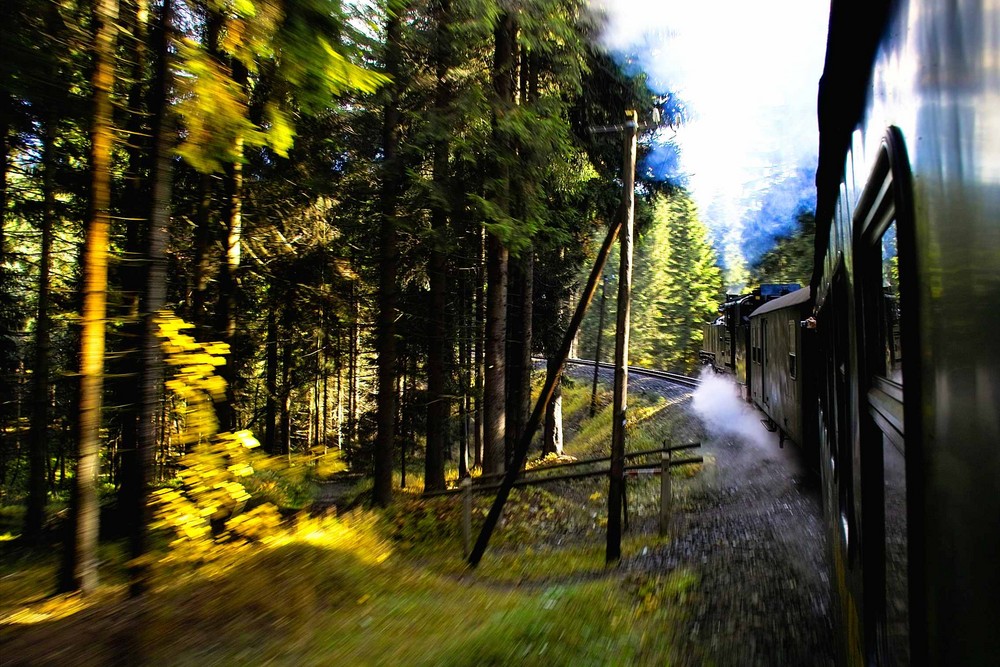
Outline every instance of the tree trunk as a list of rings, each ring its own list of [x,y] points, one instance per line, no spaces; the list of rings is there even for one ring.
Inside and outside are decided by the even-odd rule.
[[[325,455],[329,444],[328,434],[329,428],[329,356],[330,352],[329,331],[329,317],[325,307],[322,314],[321,349],[321,362],[320,367],[322,375],[320,388],[322,399],[321,405],[320,442],[323,449]]]
[[[562,382],[560,378],[553,391],[553,396],[547,408],[545,416],[543,440],[543,455],[554,454],[561,456],[563,452],[562,398]],[[558,360],[550,356],[547,360],[547,373],[551,374],[557,371],[558,365]]]
[[[118,359],[111,362],[117,378],[111,382],[121,426],[118,454],[110,459],[117,463],[118,499],[122,529],[131,536],[141,520],[142,473],[139,457],[139,422],[140,402],[136,397],[136,387],[140,380],[143,329],[141,303],[147,270],[143,261],[146,250],[143,246],[150,210],[149,180],[146,175],[150,168],[150,130],[145,113],[149,100],[144,92],[148,55],[146,46],[148,9],[144,0],[128,0],[122,4],[121,24],[134,26],[134,36],[129,41],[130,77],[126,147],[127,167],[121,208],[125,218],[126,236],[124,259],[119,264],[119,289],[125,323],[117,340],[112,339],[113,352]]]
[[[6,258],[6,217],[8,202],[8,194],[7,181],[9,166],[9,157],[10,145],[9,136],[12,122],[11,118],[13,107],[13,99],[8,90],[4,89],[0,91],[0,272],[5,264]],[[4,376],[0,381],[5,384],[0,386],[5,389],[7,380]],[[0,331],[4,335],[8,331]],[[2,396],[8,396],[5,391]]]
[[[357,284],[352,282],[350,290],[351,296],[351,319],[349,327],[348,392],[347,441],[347,447],[350,451],[357,445],[357,428],[358,384],[358,322],[359,314],[357,290]]]
[[[133,512],[136,519],[131,527],[130,542],[132,562],[145,554],[147,548],[148,502],[149,485],[157,444],[157,418],[159,414],[162,379],[162,353],[155,319],[166,302],[167,280],[167,247],[172,180],[172,133],[168,126],[166,107],[171,88],[169,62],[173,6],[172,0],[164,0],[157,36],[158,46],[155,78],[150,93],[150,104],[152,139],[150,200],[148,218],[145,289],[141,308],[144,324],[139,384],[141,393],[138,420],[136,505]],[[131,594],[143,593],[147,586],[145,567],[133,568]]]
[[[226,189],[228,208],[224,254],[220,279],[217,329],[223,341],[229,345],[229,355],[219,374],[226,380],[226,400],[217,405],[221,431],[234,431],[237,427],[237,418],[235,396],[238,360],[235,354],[234,344],[237,328],[236,306],[239,287],[239,272],[241,259],[243,179],[243,166],[239,159],[226,166]],[[233,83],[245,90],[249,74],[242,64],[233,58],[231,65]],[[244,140],[241,135],[235,138],[235,154],[243,155]]]
[[[198,185],[198,205],[195,217],[193,272],[191,283],[191,317],[201,338],[207,340],[215,333],[211,331],[213,323],[207,312],[209,281],[212,267],[211,252],[211,244],[215,235],[212,232],[212,219],[214,198],[213,193],[214,175],[201,173]],[[216,58],[220,57],[219,48],[219,36],[222,24],[222,17],[219,12],[209,11],[205,27],[205,38],[206,50]]]
[[[437,196],[431,199],[432,246],[429,266],[430,290],[430,330],[428,339],[426,455],[425,460],[425,491],[443,490],[445,486],[444,467],[444,455],[450,406],[447,390],[446,358],[451,346],[448,337],[446,318],[448,283],[448,262],[447,245],[448,213],[446,205],[449,184],[450,128],[442,128],[434,142],[433,181]],[[439,0],[435,11],[436,27],[435,54],[437,80],[435,92],[435,114],[440,118],[446,118],[453,102],[453,94],[447,77],[451,62],[450,13],[450,0]]]
[[[444,453],[447,423],[450,407],[447,389],[446,355],[447,335],[445,317],[447,285],[446,253],[439,247],[432,251],[430,270],[430,333],[428,337],[426,454],[425,463],[425,491],[444,490]],[[443,235],[445,221],[438,220],[435,212],[435,231]]]
[[[275,295],[271,294],[272,302],[268,305],[267,322],[267,329],[265,347],[266,354],[265,385],[265,421],[263,449],[267,453],[272,455],[276,454],[276,426],[278,389],[277,384],[278,350],[278,332],[276,310],[274,302]]]
[[[402,15],[405,10],[404,2],[392,3],[386,26],[386,74],[391,77],[390,96],[384,109],[383,132],[383,163],[381,203],[381,248],[379,272],[379,308],[376,337],[378,386],[377,393],[377,431],[374,450],[374,477],[373,500],[376,505],[386,506],[392,501],[392,472],[397,404],[395,389],[395,381],[397,373],[396,344],[397,280],[399,257],[397,222],[396,218],[399,195],[403,188],[404,169],[398,154],[400,139],[400,100],[403,88],[401,79],[402,61]]]
[[[484,356],[486,309],[485,230],[480,230],[477,235],[477,242],[478,250],[475,279],[474,345],[473,355],[474,375],[474,467],[483,470],[484,422],[484,385],[485,379]]]
[[[596,343],[594,357],[594,367],[590,405],[590,410],[589,414],[592,419],[595,416],[597,408],[597,394],[603,333],[606,308],[606,298],[607,278],[605,275],[602,279],[601,297],[599,311],[599,320],[596,338]]]
[[[338,321],[335,348],[336,395],[336,437],[337,449],[343,451],[343,423],[344,419],[343,410],[343,364],[342,333],[339,318]]]
[[[483,471],[487,473],[503,472],[505,459],[505,441],[506,365],[505,352],[508,250],[494,234],[488,234],[486,263],[487,277],[485,351]],[[501,127],[512,105],[515,92],[514,79],[514,20],[510,13],[504,12],[498,18],[494,33],[495,45],[493,74],[494,100],[493,136],[495,153],[493,157],[493,204],[503,213],[509,213],[510,204],[509,200],[510,178],[507,162],[510,148]]]
[[[523,256],[511,262],[513,283],[517,285],[516,296],[510,295],[509,302],[516,299],[517,303],[508,309],[508,346],[507,350],[508,384],[506,451],[505,458],[509,464],[515,446],[530,415],[531,409],[531,378],[532,362],[531,358],[533,303],[533,253],[529,247]]]
[[[195,218],[195,237],[190,309],[192,321],[202,338],[207,337],[210,322],[206,309],[211,264],[210,260],[211,228],[211,219],[213,199],[212,192],[212,175],[202,174],[199,180],[199,189],[198,206]]]
[[[114,82],[115,24],[118,8],[116,0],[96,0],[94,16],[95,21],[94,66],[92,80],[94,107],[91,135],[91,192],[83,264],[83,295],[81,323],[79,421],[75,524],[71,539],[74,558],[72,576],[63,578],[85,593],[93,592],[98,585],[97,552],[99,512],[97,491],[99,472],[100,437],[104,358],[111,187],[111,156],[113,140],[111,95]]]
[[[291,403],[291,375],[292,355],[291,332],[291,319],[287,307],[283,314],[279,337],[282,341],[282,378],[280,400],[280,448],[279,453],[287,456],[291,455],[292,438]]]
[[[505,402],[506,398],[505,357],[507,273],[508,265],[508,250],[492,235],[488,235],[487,264],[486,325],[484,359],[485,370],[484,379],[484,414],[483,473],[497,473],[504,471],[505,453]]]
[[[43,529],[47,499],[45,468],[48,457],[49,405],[48,389],[49,385],[50,332],[51,320],[49,314],[50,292],[50,275],[55,199],[55,119],[50,116],[45,123],[43,141],[43,202],[37,309],[35,332],[35,361],[32,382],[32,414],[29,438],[29,468],[28,501],[25,515],[24,534],[29,541],[36,541]]]
[[[458,367],[460,391],[460,417],[461,427],[460,431],[458,472],[459,478],[463,479],[469,475],[469,448],[471,432],[470,425],[470,415],[472,387],[471,376],[471,366],[473,361],[470,357],[470,337],[469,286],[469,277],[467,271],[463,271],[460,288],[458,347]]]
[[[8,440],[6,425],[15,391],[15,384],[11,381],[14,374],[13,360],[14,342],[12,317],[0,313],[0,425],[4,425],[0,430],[0,485],[6,484]],[[0,86],[0,283],[6,286],[10,284],[5,266],[6,258],[6,218],[8,202],[8,189],[7,182],[10,165],[9,155],[10,149],[9,135],[12,123],[13,99],[6,87]]]

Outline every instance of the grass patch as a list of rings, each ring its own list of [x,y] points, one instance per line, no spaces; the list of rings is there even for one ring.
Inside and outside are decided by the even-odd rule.
[[[516,566],[526,574],[549,570],[576,577],[568,582],[524,587],[503,584],[488,571],[459,577],[422,567],[400,554],[383,537],[378,516],[365,512],[344,517],[304,520],[256,546],[220,546],[211,562],[162,560],[154,566],[153,590],[141,604],[125,602],[123,585],[111,578],[94,597],[72,595],[37,598],[36,592],[55,575],[56,558],[33,555],[5,565],[5,583],[0,611],[0,638],[5,646],[5,664],[40,664],[69,658],[76,665],[104,665],[129,656],[156,665],[238,664],[467,665],[547,665],[662,664],[677,613],[670,600],[679,599],[692,581],[680,575],[651,582],[613,576],[594,567],[602,556],[591,548],[559,553],[527,552],[517,560],[497,559],[491,566],[494,572]]]
[[[126,600],[124,545],[102,544],[102,586],[93,596],[50,595],[58,563],[54,552],[6,550],[0,572],[0,633],[5,665],[71,663],[77,665],[135,664],[194,665],[264,664],[291,665],[662,665],[667,661],[686,598],[697,581],[696,573],[630,574],[604,564],[607,482],[603,477],[514,490],[479,569],[468,571],[462,552],[460,495],[422,499],[422,468],[414,462],[390,509],[309,518],[303,513],[239,542],[211,545],[211,549],[161,548],[151,566],[151,590],[140,603]],[[589,420],[590,383],[570,382],[564,389],[564,414],[568,424],[566,453],[583,459],[607,454],[612,411],[604,394],[597,417]],[[257,464],[254,494],[288,506],[307,506],[309,491],[342,470],[338,457],[272,469]],[[669,439],[676,443],[686,427],[673,403],[637,395],[630,410],[629,449],[653,449]],[[641,521],[656,518],[658,479],[629,483],[630,516],[634,527],[621,544],[627,558],[661,542]],[[489,493],[474,496],[473,539],[494,500]],[[370,480],[353,487],[356,497],[370,491]]]

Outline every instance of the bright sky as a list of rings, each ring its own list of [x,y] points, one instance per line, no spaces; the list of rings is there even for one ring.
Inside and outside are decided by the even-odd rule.
[[[637,55],[654,89],[674,91],[685,101],[692,119],[677,132],[676,141],[681,149],[681,170],[689,175],[689,185],[705,220],[729,240],[742,226],[741,219],[750,201],[777,178],[805,164],[814,172],[817,151],[816,96],[824,59],[829,0],[592,0],[593,4],[607,12],[612,22],[604,37],[605,45],[616,52]]]

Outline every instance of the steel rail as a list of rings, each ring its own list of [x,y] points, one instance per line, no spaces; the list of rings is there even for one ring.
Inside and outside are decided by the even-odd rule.
[[[656,378],[666,380],[684,386],[695,388],[698,384],[698,379],[669,372],[633,366],[629,366],[629,374]],[[566,363],[583,366],[593,367],[595,363],[593,360],[579,359],[568,359]],[[599,367],[603,369],[613,370],[615,365],[605,362],[599,362]]]

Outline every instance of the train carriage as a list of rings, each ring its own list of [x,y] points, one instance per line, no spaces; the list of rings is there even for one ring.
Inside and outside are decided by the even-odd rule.
[[[1000,350],[995,341],[1000,324],[1000,51],[1000,4],[999,0],[883,2],[863,3],[833,0],[826,63],[819,94],[820,148],[814,288],[819,354],[817,410],[804,406],[817,425],[843,660],[850,664],[996,664],[1000,652],[1000,569]]]
[[[816,467],[814,421],[803,417],[803,406],[815,404],[815,388],[813,384],[815,357],[815,334],[806,324],[812,309],[811,292],[808,286],[774,300],[757,309],[750,317],[750,399],[766,415],[770,428],[779,432],[779,443],[789,438],[802,448],[811,467]]]
[[[800,289],[799,284],[762,284],[746,295],[728,295],[726,301],[720,309],[721,315],[716,322],[703,326],[703,341],[699,356],[703,364],[711,366],[716,372],[729,374],[733,376],[744,398],[749,400],[749,386],[753,369],[749,355],[750,316],[764,304]]]

